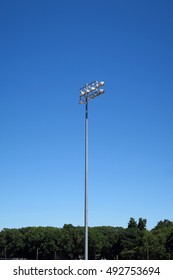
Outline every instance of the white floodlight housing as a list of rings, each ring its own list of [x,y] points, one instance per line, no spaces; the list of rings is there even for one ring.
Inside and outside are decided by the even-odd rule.
[[[101,81],[100,84],[100,86],[104,86],[104,81]]]
[[[82,100],[78,103],[82,104],[86,103]]]
[[[104,89],[100,89],[99,92],[100,94],[104,94],[105,90],[104,92]]]
[[[98,96],[100,94],[96,93],[94,94],[94,98]]]
[[[93,85],[90,89],[92,90],[90,91],[94,91],[96,89]]]
[[[82,96],[86,94],[85,91],[80,90],[80,96]]]

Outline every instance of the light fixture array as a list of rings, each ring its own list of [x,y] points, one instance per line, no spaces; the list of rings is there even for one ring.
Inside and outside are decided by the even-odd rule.
[[[80,89],[80,97],[79,104],[85,104],[90,100],[102,94],[104,94],[104,89],[99,87],[105,86],[104,85],[104,81],[98,82],[99,81],[95,81],[89,84],[86,84],[85,86]]]

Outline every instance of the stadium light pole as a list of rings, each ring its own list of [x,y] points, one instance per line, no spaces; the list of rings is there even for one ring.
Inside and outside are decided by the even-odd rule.
[[[80,90],[80,97],[79,104],[85,104],[85,189],[84,202],[85,200],[84,207],[84,221],[85,233],[84,235],[85,239],[84,258],[86,260],[88,260],[88,101],[95,98],[100,95],[103,94],[104,94],[104,89],[99,87],[105,86],[103,81],[99,82],[98,81],[94,81],[93,83],[87,84],[83,87]]]

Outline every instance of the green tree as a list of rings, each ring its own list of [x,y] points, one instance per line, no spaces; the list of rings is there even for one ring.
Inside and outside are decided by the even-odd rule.
[[[152,253],[152,259],[168,259],[170,258],[170,254],[167,250],[166,248],[166,244],[167,240],[173,229],[173,222],[170,221],[166,219],[162,221],[159,221],[155,228],[152,229],[151,232],[153,235],[153,236],[155,243],[153,243],[153,249],[151,255]]]
[[[173,257],[173,230],[171,230],[171,231],[167,237],[166,242],[166,250],[168,255],[168,259],[171,259],[172,261]]]
[[[139,218],[137,226],[140,230],[145,230],[146,228],[147,220],[145,219]]]
[[[138,223],[136,222],[134,218],[131,217],[129,221],[127,229],[124,231],[120,239],[120,243],[122,249],[119,255],[121,259],[146,259],[148,250],[145,234],[146,230],[146,224],[147,220],[145,219],[139,218]]]
[[[80,227],[74,227],[73,225],[69,224],[65,224],[61,232],[61,238],[60,242],[61,250],[61,254],[60,254],[62,259],[79,259],[79,257],[82,253],[83,249],[83,229]]]
[[[0,234],[0,238],[1,256],[3,258],[21,258],[24,244],[23,237],[19,230],[17,229],[8,229],[6,228],[2,230]]]
[[[134,218],[131,217],[128,224],[128,228],[137,228],[137,223]]]

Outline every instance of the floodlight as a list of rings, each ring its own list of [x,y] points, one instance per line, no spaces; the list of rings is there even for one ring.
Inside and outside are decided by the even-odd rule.
[[[100,84],[100,86],[104,86],[104,81],[101,81]]]
[[[100,94],[104,94],[105,90],[104,92],[104,89],[100,89],[99,92]]]
[[[85,102],[81,100],[79,103],[80,104],[84,104]]]
[[[85,91],[80,90],[80,96],[82,96],[86,94]]]
[[[96,89],[96,88],[94,86],[90,88],[92,92],[93,91]]]

